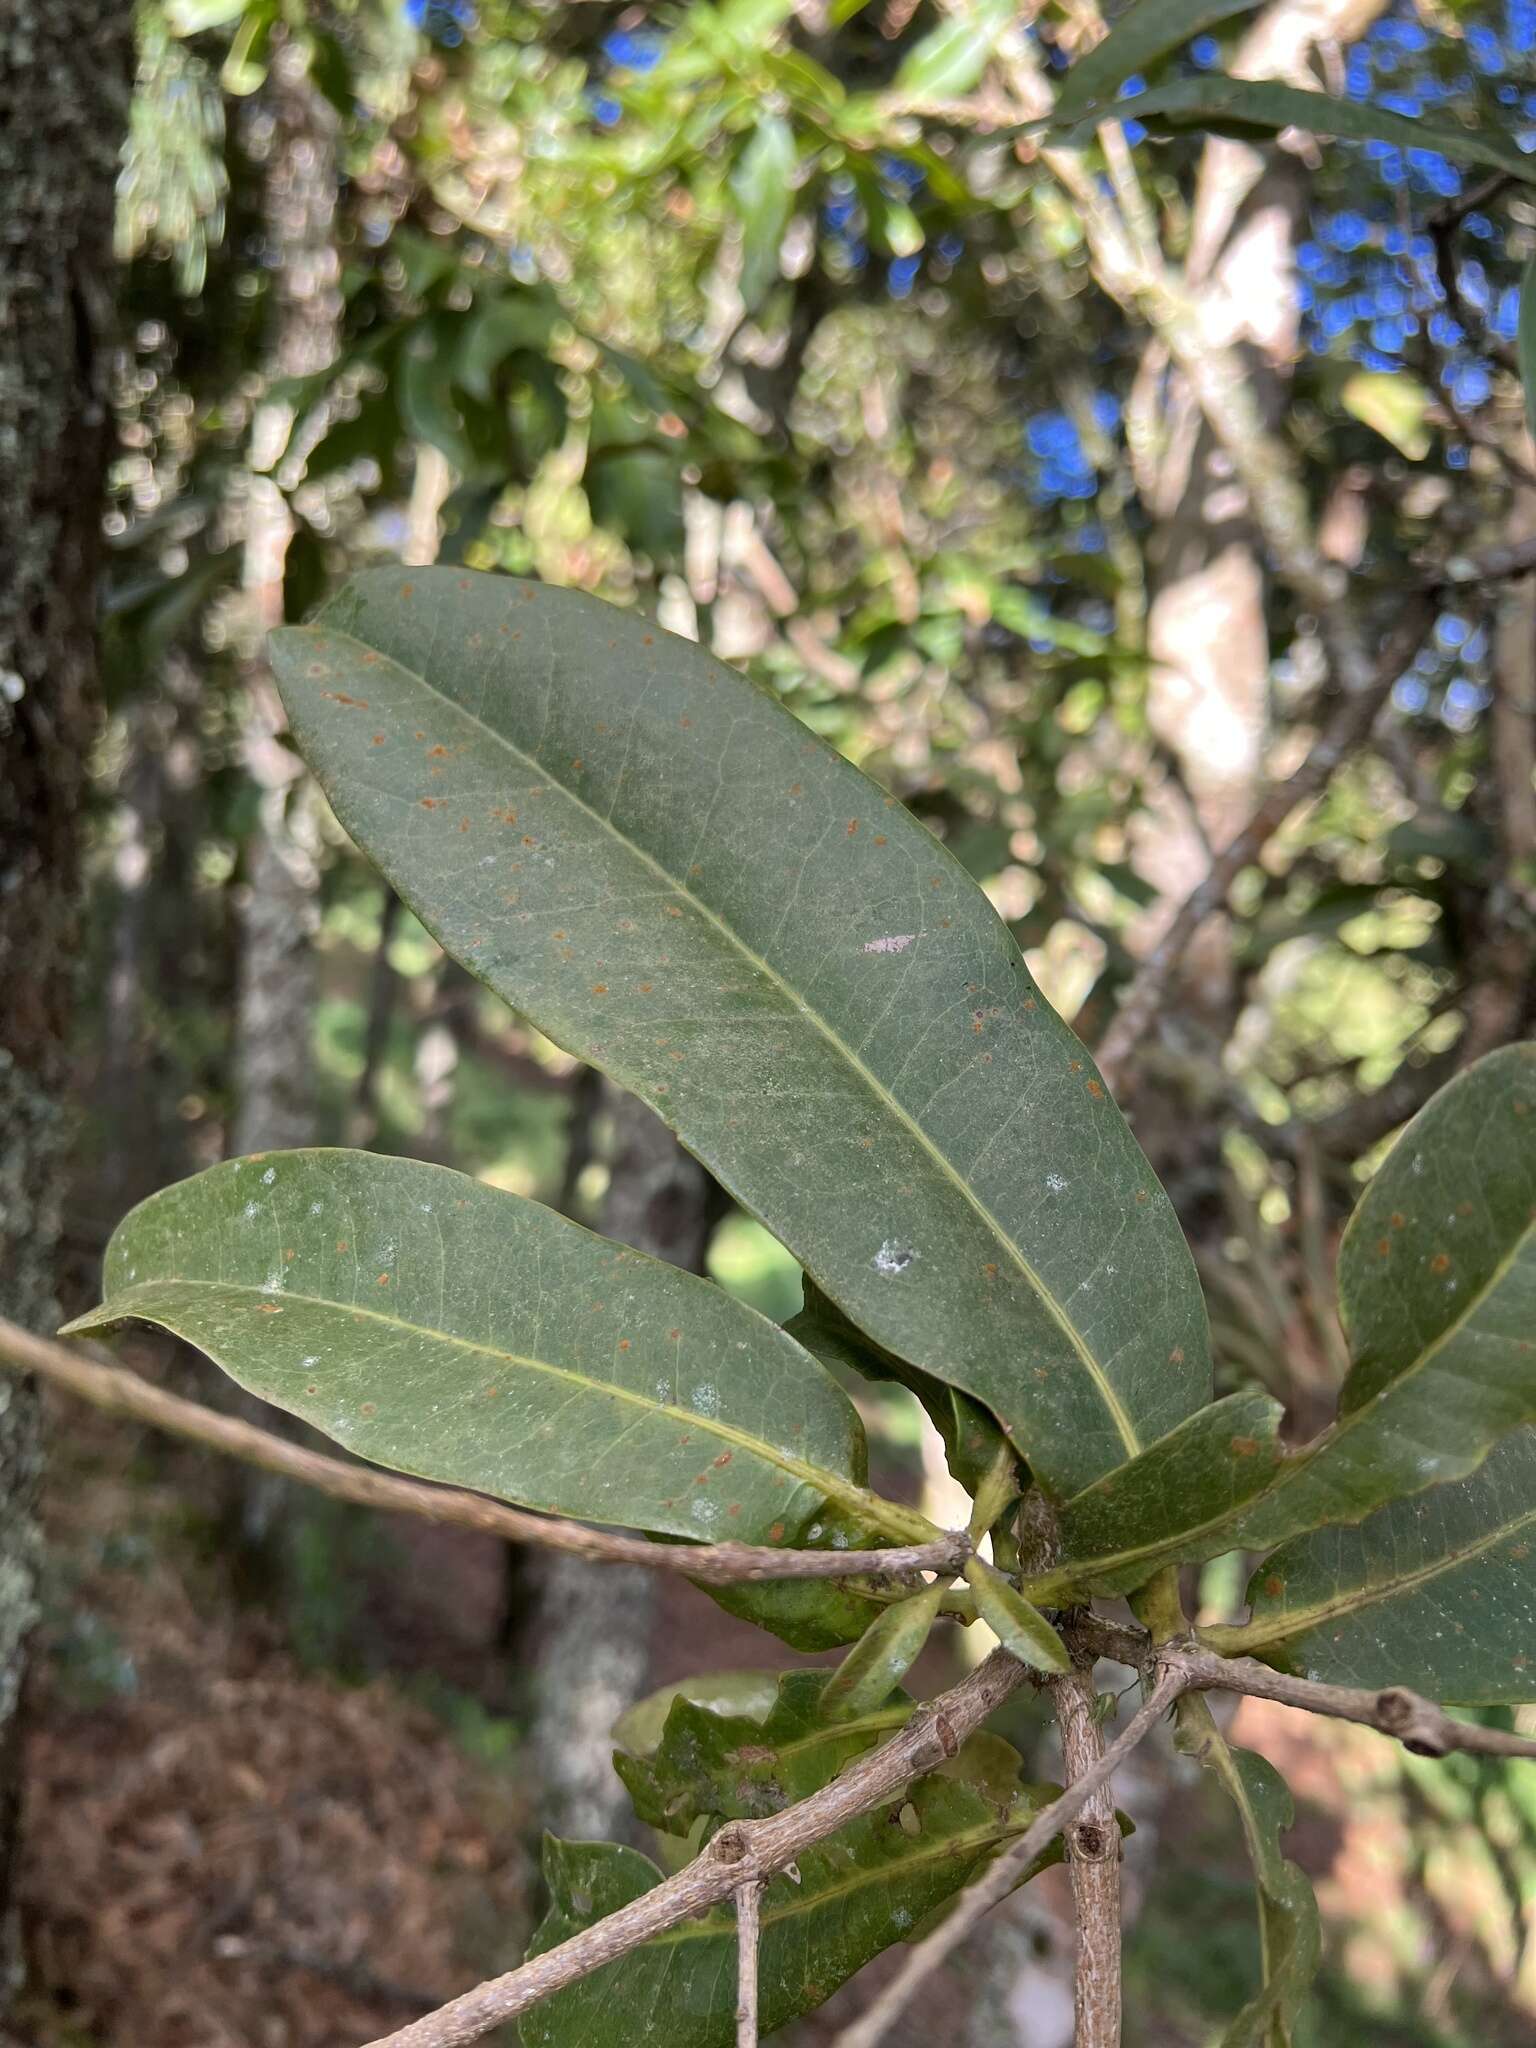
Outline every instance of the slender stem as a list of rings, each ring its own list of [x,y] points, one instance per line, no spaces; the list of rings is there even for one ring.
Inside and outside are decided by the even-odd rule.
[[[875,2048],[906,2009],[917,1987],[939,1967],[992,1907],[1008,1895],[1036,1857],[1073,1822],[1100,1787],[1108,1784],[1115,1770],[1144,1739],[1191,1682],[1173,1669],[1159,1669],[1151,1694],[1123,1730],[1085,1774],[1040,1813],[1027,1831],[963,1892],[942,1922],[913,1947],[906,1961],[862,2016],[837,2037],[831,2048]]]
[[[1120,1841],[1113,1794],[1106,1779],[1087,1800],[1077,1820],[1066,1831],[1066,1848],[1074,1899],[1077,1944],[1074,1980],[1075,2048],[1119,2048],[1121,2029]],[[1076,1670],[1052,1682],[1051,1689],[1062,1749],[1065,1782],[1070,1785],[1093,1773],[1104,1755],[1103,1726],[1096,1713],[1096,1694],[1090,1671]]]
[[[760,1928],[760,1884],[755,1878],[741,1886],[735,1893],[738,1951],[737,2048],[758,2048],[758,2010],[759,2006],[758,1951]]]
[[[1459,1720],[1435,1703],[1402,1686],[1376,1690],[1335,1686],[1282,1673],[1246,1656],[1227,1657],[1210,1648],[1181,1645],[1167,1652],[1168,1667],[1182,1674],[1191,1690],[1222,1690],[1270,1700],[1329,1717],[1354,1721],[1395,1738],[1414,1753],[1438,1758],[1455,1753],[1497,1757],[1536,1758],[1536,1739]],[[1226,1632],[1234,1640],[1241,1638],[1241,1629]]]
[[[660,1543],[532,1514],[477,1494],[413,1480],[314,1451],[169,1392],[117,1366],[97,1362],[81,1347],[41,1339],[0,1317],[0,1369],[33,1374],[109,1412],[127,1416],[308,1485],[330,1496],[360,1505],[406,1513],[584,1557],[593,1563],[641,1565],[716,1585],[771,1580],[906,1576],[922,1571],[957,1574],[973,1547],[962,1531],[906,1546],[855,1552],[793,1550],[761,1545]]]

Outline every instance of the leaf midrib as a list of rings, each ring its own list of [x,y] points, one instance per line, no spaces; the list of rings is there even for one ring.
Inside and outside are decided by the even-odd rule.
[[[346,631],[326,625],[323,632],[374,654],[470,721],[495,744],[506,749],[600,826],[621,848],[643,864],[710,923],[741,956],[772,983],[796,1014],[806,1016],[873,1094],[914,1137],[944,1177],[951,1181],[1009,1255],[1069,1342],[1096,1389],[1128,1453],[1135,1456],[1142,1447],[1137,1432],[1105,1372],[1057,1297],[1052,1293],[1015,1240],[924,1129],[814,1006],[791,989],[779,973],[704,901],[644,848],[621,832],[546,765],[432,683],[429,678]]]
[[[1267,1624],[1263,1622],[1239,1624],[1229,1633],[1240,1638],[1244,1654],[1288,1641],[1340,1617],[1350,1617],[1382,1602],[1416,1590],[1447,1572],[1455,1570],[1505,1542],[1536,1521],[1536,1506],[1516,1519],[1417,1570],[1357,1589],[1355,1593],[1302,1608],[1288,1608]]]
[[[586,1392],[608,1396],[637,1407],[656,1419],[674,1419],[761,1458],[849,1510],[865,1526],[878,1533],[883,1524],[872,1515],[873,1498],[825,1468],[808,1464],[752,1435],[692,1410],[661,1403],[618,1385],[594,1379],[568,1368],[407,1320],[364,1305],[317,1297],[285,1288],[276,1294],[247,1283],[176,1277],[136,1285],[104,1303],[102,1307],[132,1314],[134,1297],[147,1295],[162,1287],[193,1287],[280,1304],[297,1303],[371,1321],[396,1332],[409,1333],[483,1356],[505,1365],[521,1367],[567,1382]]]

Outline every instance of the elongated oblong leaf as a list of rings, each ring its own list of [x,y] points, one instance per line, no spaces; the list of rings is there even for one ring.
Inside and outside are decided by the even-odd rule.
[[[973,1782],[968,1747],[945,1770],[914,1785],[905,1801],[863,1817],[798,1857],[798,1881],[780,1874],[763,1890],[759,1949],[760,2023],[764,2035],[824,2002],[849,1976],[948,1902],[981,1865],[1026,1825],[1055,1789],[1015,1784],[1000,1797],[993,1771]],[[727,2048],[736,2040],[736,1929],[733,1911],[725,1906],[673,1929],[534,2008],[520,2021],[525,2048]],[[648,1858],[618,1845],[546,1841],[544,1869],[553,1903],[528,1952],[536,1956],[653,1888],[662,1874]],[[1058,1844],[1029,1873],[1060,1857]]]
[[[1272,81],[1246,81],[1215,74],[1171,83],[1137,97],[1129,109],[1139,121],[1189,127],[1238,128],[1277,133],[1290,127],[1348,140],[1382,140],[1401,148],[1437,151],[1458,162],[1479,164],[1508,173],[1526,183],[1536,182],[1536,157],[1523,153],[1511,135],[1491,127],[1473,128],[1404,116],[1374,105]],[[1074,125],[1071,113],[1060,125]]]
[[[430,1164],[320,1148],[228,1162],[147,1199],[120,1224],[107,1248],[104,1303],[68,1327],[75,1333],[146,1320],[195,1343],[244,1386],[377,1462],[551,1511],[692,1538],[791,1542],[830,1500],[867,1520],[875,1504],[860,1492],[865,1447],[855,1411],[830,1376],[776,1326],[709,1283],[586,1231],[537,1204]]]
[[[1251,1621],[1243,1628],[1213,1632],[1224,1645],[1325,1682],[1372,1687],[1404,1685],[1456,1704],[1514,1704],[1536,1699],[1536,1433],[1521,1429],[1499,1444],[1472,1477],[1387,1506],[1358,1527],[1319,1529],[1285,1546],[1258,1568],[1250,1585]]]
[[[1338,1420],[1308,1446],[1275,1460],[1271,1427],[1251,1467],[1228,1460],[1223,1478],[1218,1403],[1069,1506],[1064,1518],[1078,1562],[1063,1569],[1069,1583],[1110,1589],[1165,1562],[1202,1559],[1232,1548],[1265,1550],[1324,1524],[1356,1524],[1383,1504],[1470,1474],[1503,1435],[1536,1418],[1536,1044],[1500,1048],[1452,1080],[1408,1125],[1361,1198],[1340,1245],[1340,1310],[1354,1361],[1341,1393]],[[1168,1475],[1209,1437],[1209,1474],[1183,1497]],[[1234,1481],[1233,1511],[1220,1513],[1222,1487]],[[1242,1490],[1250,1478],[1268,1482],[1246,1502]],[[1031,1587],[1041,1598],[1062,1588],[1044,1581]]]
[[[887,1608],[870,1626],[827,1682],[821,1701],[823,1712],[834,1718],[856,1718],[881,1706],[901,1682],[924,1647],[939,1610],[945,1587],[937,1583]]]
[[[640,1094],[877,1342],[993,1408],[1051,1489],[1072,1493],[1173,1426],[1205,1398],[1210,1374],[1203,1302],[1176,1218],[1080,1044],[1039,996],[1012,938],[974,882],[909,815],[745,678],[692,645],[582,595],[483,575],[383,570],[357,578],[313,627],[274,634],[272,652],[296,737],[344,823],[449,951],[551,1036]]]
[[[974,1595],[978,1617],[985,1622],[1008,1652],[1034,1669],[1061,1674],[1070,1669],[1070,1658],[1063,1642],[1047,1619],[997,1571],[980,1558],[971,1558],[965,1566],[965,1578]]]
[[[780,114],[764,113],[740,158],[731,181],[742,224],[742,269],[739,288],[748,311],[755,308],[778,277],[780,248],[793,205],[797,153],[792,127]]]
[[[1124,80],[1143,72],[1193,38],[1235,15],[1256,11],[1262,0],[1137,0],[1115,22],[1109,35],[1071,66],[1059,92],[1054,112],[1057,120],[1073,120],[1110,104]]]

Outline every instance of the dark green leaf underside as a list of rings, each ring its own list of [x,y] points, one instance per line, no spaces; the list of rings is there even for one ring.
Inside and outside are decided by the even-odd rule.
[[[536,1204],[435,1166],[347,1151],[314,1149],[229,1162],[148,1199],[126,1217],[107,1248],[104,1303],[70,1329],[99,1330],[136,1318],[161,1325],[200,1347],[243,1385],[376,1462],[559,1513],[701,1539],[792,1541],[833,1496],[857,1513],[865,1447],[856,1414],[828,1374],[774,1325],[707,1282],[595,1236]]]
[[[1536,1431],[1522,1428],[1497,1446],[1473,1476],[1392,1504],[1356,1527],[1319,1529],[1283,1547],[1257,1570],[1249,1589],[1253,1617],[1234,1646],[1325,1682],[1374,1687],[1400,1684],[1457,1704],[1506,1704],[1536,1700]]]
[[[552,1036],[644,1097],[876,1342],[994,1408],[1053,1490],[1074,1492],[1174,1425],[1206,1396],[1209,1368],[1203,1305],[1176,1219],[1081,1046],[1039,996],[1013,940],[972,880],[909,815],[739,674],[642,620],[573,593],[446,570],[360,576],[328,609],[322,626],[275,635],[274,658],[297,739],[346,825],[450,952]]]

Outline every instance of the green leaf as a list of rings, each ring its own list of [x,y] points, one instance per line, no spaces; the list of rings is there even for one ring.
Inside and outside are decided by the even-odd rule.
[[[1144,1585],[1162,1563],[1199,1545],[1203,1535],[1218,1548],[1228,1547],[1233,1512],[1271,1484],[1283,1455],[1277,1434],[1282,1406],[1266,1393],[1251,1391],[1227,1397],[1199,1412],[1133,1460],[1066,1502],[1058,1517],[1064,1563],[1030,1585],[1036,1599],[1063,1601],[1086,1592],[1110,1596]],[[1178,1532],[1170,1546],[1169,1530]]]
[[[798,160],[793,131],[782,115],[768,113],[761,116],[732,174],[731,185],[740,213],[743,234],[741,294],[748,311],[754,310],[778,277],[780,247],[793,205],[793,187]]]
[[[1237,1806],[1257,1885],[1263,1987],[1223,2033],[1221,2048],[1290,2048],[1293,2027],[1317,1971],[1321,1952],[1320,1922],[1315,1898],[1306,1875],[1282,1855],[1279,1836],[1294,1821],[1294,1805],[1283,1779],[1263,1758],[1227,1745],[1203,1696],[1189,1695],[1179,1702],[1177,1747],[1196,1758],[1214,1774]]]
[[[234,22],[245,14],[250,0],[167,0],[165,11],[166,22],[173,36],[184,37]],[[257,9],[262,12],[261,0],[257,0]]]
[[[711,1724],[717,1719],[734,1718],[756,1728],[773,1709],[782,1683],[766,1671],[727,1671],[694,1675],[654,1690],[627,1709],[613,1725],[616,1767],[621,1756],[633,1765],[652,1761],[664,1741],[668,1721],[679,1704],[704,1710]]]
[[[1425,419],[1433,401],[1428,388],[1405,372],[1377,372],[1361,370],[1350,375],[1342,386],[1339,399],[1345,409],[1413,461],[1423,460],[1433,443]]]
[[[995,1738],[967,1746],[943,1770],[914,1784],[904,1799],[855,1821],[797,1859],[797,1880],[781,1874],[762,1893],[759,1966],[762,2031],[765,2035],[824,2002],[854,1972],[947,1903],[996,1851],[1025,1828],[1055,1790],[1012,1782],[999,1793]],[[525,2048],[729,2048],[735,2033],[736,1937],[734,1913],[727,1905],[680,1925],[534,2008],[520,2021]],[[546,1841],[544,1870],[553,1902],[528,1951],[535,1957],[652,1889],[662,1874],[649,1859],[626,1847]],[[1028,1876],[1060,1856],[1059,1844],[1034,1864]]]
[[[1210,1631],[1214,1643],[1323,1681],[1375,1688],[1398,1684],[1459,1704],[1514,1704],[1536,1698],[1536,1432],[1522,1428],[1496,1447],[1472,1477],[1387,1506],[1358,1527],[1318,1529],[1284,1547],[1257,1569],[1248,1590],[1252,1620],[1241,1628]]]
[[[1463,163],[1475,163],[1510,174],[1524,182],[1536,182],[1536,157],[1524,154],[1511,136],[1493,128],[1475,128],[1403,116],[1376,106],[1270,81],[1240,81],[1217,74],[1183,80],[1136,97],[1134,117],[1149,125],[1250,130],[1262,134],[1277,133],[1289,127],[1349,140],[1383,140],[1400,147],[1438,151]],[[1051,128],[1074,125],[1053,114]]]
[[[1237,1547],[1263,1551],[1324,1524],[1352,1524],[1394,1499],[1471,1474],[1501,1436],[1536,1417],[1536,1045],[1503,1047],[1454,1078],[1407,1126],[1364,1193],[1345,1232],[1338,1257],[1341,1313],[1353,1360],[1334,1424],[1308,1445],[1273,1462],[1268,1487],[1228,1515],[1220,1513],[1220,1408],[1188,1424],[1087,1497],[1073,1527],[1073,1548],[1085,1560],[1094,1543],[1107,1547],[1105,1557],[1063,1572],[1071,1584],[1120,1585],[1122,1546],[1140,1566],[1200,1560]],[[1211,1478],[1185,1498],[1159,1475],[1171,1453],[1195,1452],[1210,1434]],[[1038,1598],[1060,1589],[1049,1579],[1031,1583]],[[1114,1533],[1121,1514],[1131,1543]]]
[[[1174,1426],[1207,1396],[1210,1368],[1203,1302],[1176,1218],[1080,1044],[1041,999],[1012,937],[972,880],[907,813],[739,673],[631,615],[571,592],[446,570],[361,575],[312,627],[273,635],[273,657],[297,741],[344,823],[447,950],[554,1039],[641,1095],[875,1342],[993,1409],[1051,1491],[1073,1493]]]
[[[727,1613],[766,1630],[796,1650],[809,1653],[838,1648],[856,1641],[890,1603],[889,1581],[859,1580],[791,1580],[702,1585],[701,1589]],[[848,1518],[829,1513],[804,1529],[797,1547],[817,1549],[833,1547],[855,1554],[882,1539],[850,1524]]]
[[[1137,0],[1115,22],[1110,33],[1070,68],[1059,92],[1054,112],[1057,120],[1075,120],[1095,109],[1106,110],[1127,78],[1147,71],[1193,38],[1236,15],[1255,11],[1261,0]]]
[[[856,1719],[884,1704],[924,1649],[946,1588],[937,1582],[891,1606],[873,1622],[827,1682],[821,1701],[822,1711],[834,1719]]]
[[[813,1794],[829,1782],[853,1759],[898,1730],[910,1716],[914,1704],[904,1695],[854,1717],[830,1718],[822,1705],[828,1675],[818,1670],[785,1673],[775,1684],[767,1674],[735,1674],[767,1687],[767,1700],[720,1701],[717,1690],[701,1698],[699,1680],[671,1693],[665,1721],[649,1754],[640,1756],[626,1741],[613,1759],[640,1819],[665,1832],[684,1836],[702,1819],[726,1820],[766,1817]]]
[[[877,1505],[861,1493],[863,1434],[852,1407],[828,1376],[777,1327],[709,1283],[597,1237],[536,1204],[433,1165],[337,1150],[312,1150],[228,1162],[147,1199],[120,1224],[107,1248],[104,1303],[69,1326],[72,1334],[143,1319],[194,1342],[243,1385],[376,1462],[555,1512],[686,1537],[792,1541],[829,1499],[869,1526]]]
[[[560,314],[553,303],[532,290],[518,289],[478,303],[464,323],[457,350],[453,376],[466,392],[484,404],[494,400],[496,372],[510,355],[523,350],[545,351]]]
[[[1517,335],[1517,350],[1528,424],[1536,434],[1536,258],[1526,265],[1521,282]]]
[[[1033,1669],[1061,1674],[1070,1669],[1070,1657],[1059,1635],[1047,1620],[1007,1579],[983,1560],[973,1557],[965,1564],[964,1575],[974,1594],[978,1617],[988,1625],[1006,1650]]]
[[[958,0],[948,19],[921,40],[903,60],[892,87],[897,96],[940,101],[964,95],[978,83],[1002,34],[1014,15],[1013,0]]]

